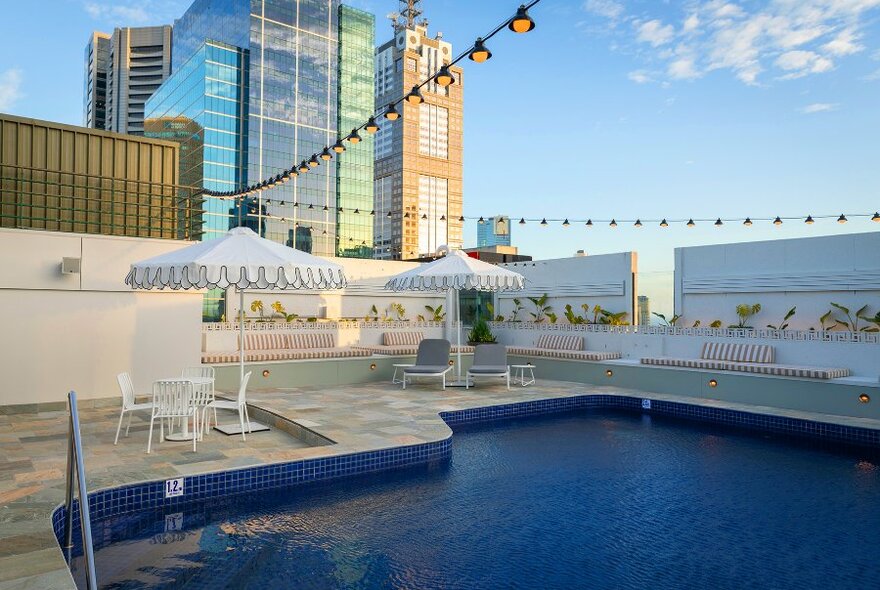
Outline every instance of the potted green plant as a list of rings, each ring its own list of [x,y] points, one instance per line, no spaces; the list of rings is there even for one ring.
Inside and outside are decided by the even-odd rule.
[[[468,335],[468,344],[473,346],[488,343],[496,343],[496,338],[492,333],[488,324],[484,319],[477,319]]]

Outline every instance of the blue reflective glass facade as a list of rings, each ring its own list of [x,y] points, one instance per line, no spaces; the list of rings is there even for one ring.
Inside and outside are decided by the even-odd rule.
[[[244,169],[240,186],[251,184],[283,172],[294,163],[309,159],[350,129],[339,130],[339,124],[360,125],[373,110],[373,62],[372,53],[374,20],[372,15],[340,5],[340,0],[196,0],[182,17],[175,22],[173,72],[183,69],[207,38],[237,47],[247,58],[245,77],[244,144],[240,147]],[[348,176],[372,177],[372,140],[367,140],[348,160],[326,162],[291,182],[259,194],[258,201],[242,207],[246,222],[268,238],[322,255],[368,255],[363,248],[348,248],[348,244],[372,245],[371,228],[368,235],[357,223],[338,218],[339,209],[372,208],[372,183],[359,186],[345,181]],[[361,69],[360,75],[366,83],[351,74],[352,65]],[[340,105],[347,105],[347,116],[340,116]],[[345,36],[339,33],[343,24],[348,22]],[[343,69],[341,55],[349,56]],[[223,155],[212,151],[211,157]]]

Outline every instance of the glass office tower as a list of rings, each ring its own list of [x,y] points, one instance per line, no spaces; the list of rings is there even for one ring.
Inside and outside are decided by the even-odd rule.
[[[235,158],[225,166],[242,166],[238,187],[248,185],[278,174],[292,165],[311,158],[373,113],[373,15],[342,5],[339,0],[196,0],[174,26],[173,79],[207,41],[234,48],[246,57],[241,88],[245,95],[239,112],[243,137]],[[321,255],[369,256],[373,240],[371,223],[367,219],[372,208],[372,158],[372,138],[363,133],[364,141],[341,156],[321,165],[286,184],[263,192],[240,210],[227,211],[232,225],[238,225],[238,213],[242,213],[243,225],[249,225],[268,238]],[[186,94],[192,87],[172,80],[165,83],[172,95]]]

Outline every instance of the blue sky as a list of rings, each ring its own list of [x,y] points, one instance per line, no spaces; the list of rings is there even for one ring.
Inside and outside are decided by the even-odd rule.
[[[880,0],[650,1],[544,0],[532,11],[538,27],[527,35],[502,34],[491,41],[494,58],[485,64],[465,63],[465,199],[467,215],[598,219],[756,217],[874,212],[880,203]],[[39,28],[34,29],[34,3],[5,3],[0,32],[9,51],[0,52],[0,111],[76,124],[81,122],[82,50],[91,29],[110,31],[113,26],[169,23],[186,9],[189,0],[42,0]],[[828,221],[809,226],[791,220],[778,228],[765,221],[746,229],[733,221],[718,229],[705,222],[696,228],[647,226],[639,230],[622,223],[616,228],[514,226],[514,241],[526,253],[542,258],[567,256],[581,248],[592,254],[636,249],[645,274],[672,271],[674,246],[879,230],[880,226],[862,219],[843,225]],[[423,0],[432,28],[461,49],[512,12],[518,1]],[[349,3],[377,14],[378,40],[384,41],[391,31],[384,16],[398,7],[394,0],[354,0]],[[466,239],[475,242],[476,226],[468,223]]]

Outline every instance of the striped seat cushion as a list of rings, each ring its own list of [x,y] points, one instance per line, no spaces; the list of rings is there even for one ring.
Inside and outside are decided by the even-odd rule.
[[[359,345],[354,347],[356,348],[368,351],[375,354],[398,356],[403,355],[417,355],[418,346],[409,345],[397,346],[373,345]],[[474,352],[474,346],[462,345],[461,352],[465,354]],[[458,346],[451,346],[451,352],[458,353]]]
[[[315,348],[313,349],[287,349],[246,351],[244,359],[248,362],[256,362],[313,359],[348,358],[369,356],[371,352],[352,348]],[[240,361],[238,352],[220,352],[218,353],[202,353],[202,363],[207,364],[236,363]]]
[[[541,356],[553,358],[576,360],[597,361],[611,360],[621,358],[621,353],[617,352],[604,352],[594,351],[572,350],[545,350]]]
[[[246,350],[273,350],[282,349],[287,347],[286,334],[275,332],[258,332],[254,333],[244,333],[244,346]]]
[[[643,358],[639,361],[643,364],[704,369],[719,370],[726,370],[727,362],[718,360],[694,359],[659,357]]]
[[[710,360],[719,360],[736,362],[759,363],[773,363],[775,359],[774,348],[770,345],[721,342],[705,342],[702,347],[700,358]]]
[[[304,333],[293,333],[287,334],[286,348],[295,349],[312,349],[316,348],[327,349],[331,349],[335,347],[334,334],[318,332],[306,332]]]
[[[383,344],[386,346],[398,346],[413,345],[417,346],[424,338],[424,334],[420,332],[387,332],[383,334]]]
[[[555,334],[544,334],[539,337],[534,348],[544,349],[561,350],[583,350],[583,338],[578,336]]]

